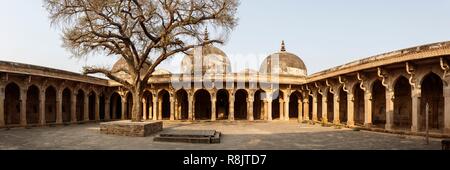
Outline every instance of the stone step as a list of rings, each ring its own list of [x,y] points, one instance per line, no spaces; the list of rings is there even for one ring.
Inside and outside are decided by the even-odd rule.
[[[159,135],[162,137],[184,137],[188,138],[193,137],[191,138],[200,137],[214,137],[216,132],[215,130],[175,130],[173,131],[163,132]]]
[[[221,132],[215,132],[213,136],[204,137],[202,136],[188,136],[190,135],[182,136],[159,136],[154,138],[154,141],[161,142],[170,142],[185,143],[204,144],[211,144],[220,143]]]

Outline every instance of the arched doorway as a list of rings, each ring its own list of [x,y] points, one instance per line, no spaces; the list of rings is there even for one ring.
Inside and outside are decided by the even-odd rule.
[[[313,120],[313,107],[314,101],[312,96],[310,95],[308,95],[308,103],[309,101],[308,106],[308,114],[307,112],[309,119],[309,120]]]
[[[110,117],[112,120],[123,119],[121,118],[122,114],[122,101],[121,96],[117,93],[115,92],[111,95],[110,100]]]
[[[229,96],[228,91],[224,89],[219,89],[216,95],[216,119],[219,120],[226,120],[228,119],[229,111]]]
[[[322,113],[322,95],[319,93],[317,93],[317,99],[316,103],[313,104],[317,104],[317,119],[320,123],[321,122],[323,118]]]
[[[235,101],[234,105],[235,117],[236,120],[247,120],[247,99],[248,95],[246,90],[240,89],[241,90],[237,90],[235,96]]]
[[[162,90],[159,94],[158,101],[159,99],[159,109],[161,117],[164,120],[169,120],[170,118],[170,95],[168,91],[164,90]]]
[[[151,92],[147,91],[145,91],[143,97],[143,102],[145,102],[145,105],[143,105],[143,118],[146,119],[152,119],[153,117],[153,99],[152,95],[153,96]]]
[[[37,86],[33,85],[29,87],[27,91],[26,115],[27,119],[27,123],[28,125],[37,124],[39,123],[39,118],[40,120],[39,113],[39,89]]]
[[[364,91],[360,88],[360,84],[356,84],[354,87],[353,91],[354,97],[354,119],[355,125],[363,126],[365,122],[365,110]]]
[[[207,91],[203,89],[197,91],[194,96],[195,98],[195,109],[194,116],[195,120],[211,120],[211,97],[208,91]]]
[[[397,80],[395,84],[394,95],[395,95],[394,102],[394,125],[396,128],[405,129],[409,129],[411,128],[412,118],[412,105],[411,90],[411,86],[408,79],[402,76],[397,79]]]
[[[91,92],[89,95],[88,107],[88,111],[89,119],[90,121],[95,120],[95,115],[96,109],[95,111],[96,103],[96,94],[95,92]]]
[[[105,120],[105,114],[106,116],[105,109],[105,96],[102,92],[99,96],[99,119],[101,120]]]
[[[188,120],[189,117],[188,116],[189,107],[188,98],[188,94],[184,89],[180,89],[182,90],[177,91],[176,95],[177,97],[177,107],[176,105],[177,113],[177,119],[180,120]]]
[[[5,120],[5,124],[8,125],[15,125],[20,124],[20,97],[20,89],[18,85],[14,83],[9,83],[5,88],[5,100],[4,104]]]
[[[327,92],[327,118],[328,122],[333,122],[334,118],[334,94],[330,92]]]
[[[254,120],[264,120],[264,114],[265,110],[264,105],[264,101],[266,97],[266,94],[264,90],[259,89],[259,90],[256,91],[254,95],[254,101],[253,106]]]
[[[76,103],[76,113],[77,121],[79,122],[84,121],[84,101],[85,95],[84,93],[81,89],[79,90],[78,91]]]
[[[383,128],[385,127],[386,119],[386,90],[381,81],[380,80],[376,80],[373,84],[372,89],[372,123],[374,127],[378,127]]]
[[[122,119],[130,119],[132,118],[132,114],[133,102],[132,93],[130,92],[128,92],[126,96],[126,99],[127,103],[126,101],[125,117]]]
[[[431,73],[423,78],[421,88],[421,102],[420,106],[422,106],[420,109],[420,117],[419,115],[420,124],[419,126],[422,131],[426,128],[426,105],[429,104],[429,109],[428,122],[430,130],[438,131],[442,131],[444,128],[444,103],[443,88],[443,84],[442,80],[439,76],[434,73]]]
[[[71,121],[71,93],[70,89],[67,88],[63,90],[62,97],[62,119],[64,123],[67,123]]]
[[[284,106],[283,108],[284,101],[283,96],[283,91],[282,93],[279,89],[272,94],[273,95],[272,98],[273,99],[272,104],[272,118],[273,120],[280,119],[281,116],[279,115],[283,114]]]
[[[45,114],[46,122],[49,123],[56,123],[56,89],[52,86],[50,86],[46,89],[45,94]]]
[[[301,99],[301,93],[297,91],[294,91],[290,96],[289,102],[290,100],[289,107],[289,118],[292,119],[298,119],[300,113],[301,116],[302,111],[300,107],[299,109],[299,100],[301,105],[302,104]]]
[[[343,87],[341,87],[339,91],[339,119],[340,123],[346,123],[347,121],[347,113],[348,111],[347,107],[348,105],[347,101],[348,95],[347,97],[347,92],[344,91]]]

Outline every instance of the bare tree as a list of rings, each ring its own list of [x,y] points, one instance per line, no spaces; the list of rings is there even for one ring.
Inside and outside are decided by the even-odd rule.
[[[148,82],[156,68],[161,62],[178,53],[184,53],[198,46],[203,46],[213,43],[223,43],[225,37],[214,39],[202,40],[201,33],[207,26],[212,26],[227,32],[235,28],[237,21],[236,12],[239,4],[239,0],[44,0],[44,6],[49,13],[52,24],[59,25],[63,33],[63,46],[72,52],[75,57],[84,57],[94,53],[101,53],[110,56],[118,56],[125,60],[128,67],[120,70],[127,73],[131,78],[127,79],[117,76],[109,69],[105,67],[91,66],[83,68],[84,74],[95,74],[100,73],[121,84],[131,92],[133,96],[132,121],[141,121],[142,113],[141,109],[142,105],[140,101],[143,96],[144,89],[148,86]]]

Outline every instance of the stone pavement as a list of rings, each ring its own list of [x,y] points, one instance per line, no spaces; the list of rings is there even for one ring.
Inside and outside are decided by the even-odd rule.
[[[364,131],[353,131],[350,129],[336,129],[333,127],[323,127],[319,125],[315,125],[299,124],[295,121],[287,122],[273,121],[275,122],[238,122],[164,122],[164,129],[167,131],[175,129],[182,130],[205,130],[214,129],[222,133],[221,144],[202,144],[168,143],[154,142],[153,139],[156,135],[144,138],[138,137],[131,137],[115,136],[100,134],[99,128],[99,124],[91,124],[38,128],[26,129],[20,128],[7,130],[5,129],[0,129],[0,149],[5,150],[25,149],[40,150],[54,149],[73,150],[161,150],[240,150],[244,149],[259,150],[279,150],[283,149],[290,150],[378,150],[441,150],[440,139],[431,139],[430,145],[426,145],[423,137],[404,136]]]

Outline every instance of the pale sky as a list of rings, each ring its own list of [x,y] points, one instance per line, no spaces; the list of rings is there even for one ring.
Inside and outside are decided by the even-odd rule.
[[[431,1],[417,0],[375,0],[369,1],[349,0],[241,0],[241,5],[238,10],[239,25],[231,34],[227,43],[223,46],[219,46],[231,59],[233,72],[240,71],[247,67],[258,70],[263,59],[270,54],[279,51],[281,41],[285,40],[288,51],[298,55],[305,63],[310,74],[360,59],[395,50],[424,44],[450,40],[450,0],[435,0]],[[83,65],[112,65],[117,59],[112,57],[98,56],[87,59],[73,59],[68,51],[61,46],[60,30],[51,26],[41,0],[1,0],[3,4],[0,8],[0,60],[11,61],[48,67],[76,72],[80,72]],[[177,56],[165,63],[160,67],[178,73],[182,56]]]

